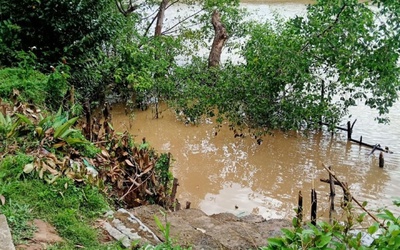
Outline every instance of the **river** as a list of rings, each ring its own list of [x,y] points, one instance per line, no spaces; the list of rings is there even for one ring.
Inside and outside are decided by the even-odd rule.
[[[252,213],[259,214],[267,218],[292,218],[297,202],[297,196],[300,189],[304,195],[304,208],[310,207],[310,189],[314,185],[318,194],[320,217],[325,217],[329,208],[329,186],[318,179],[329,176],[321,164],[332,166],[340,180],[348,182],[352,195],[360,201],[369,201],[367,208],[372,210],[385,206],[395,209],[391,204],[394,197],[399,196],[400,170],[400,103],[396,103],[390,112],[391,125],[379,124],[373,120],[374,114],[368,108],[361,106],[351,109],[352,119],[357,119],[354,128],[354,139],[363,136],[363,141],[371,144],[380,143],[383,147],[387,145],[394,154],[384,154],[386,166],[382,169],[378,167],[379,151],[369,156],[367,154],[372,150],[347,141],[345,132],[337,131],[333,136],[325,131],[312,133],[306,137],[294,132],[287,134],[275,131],[272,135],[264,136],[262,144],[258,145],[254,139],[249,137],[236,138],[226,125],[215,135],[215,123],[209,120],[197,126],[186,125],[176,120],[174,112],[164,107],[160,119],[153,119],[153,112],[151,108],[146,111],[136,111],[133,119],[126,116],[123,105],[115,105],[112,112],[114,128],[118,131],[128,130],[137,137],[138,143],[145,136],[150,145],[161,152],[171,152],[174,159],[172,171],[179,180],[178,198],[182,204],[189,200],[192,207],[199,208],[208,214],[230,212],[239,215]],[[304,1],[265,1],[260,3],[249,2],[242,5],[252,10],[258,10],[262,13],[271,13],[277,11],[286,17],[305,12]],[[343,194],[337,187],[337,207]]]

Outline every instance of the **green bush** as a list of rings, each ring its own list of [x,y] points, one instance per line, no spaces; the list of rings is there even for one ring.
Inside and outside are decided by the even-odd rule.
[[[49,66],[53,64],[57,64],[63,57],[67,57],[74,61],[79,60],[92,51],[98,48],[106,42],[112,39],[119,30],[124,21],[124,16],[118,12],[114,1],[100,0],[89,0],[85,1],[77,0],[53,0],[45,1],[24,0],[20,1],[1,1],[0,12],[0,33],[4,38],[0,40],[0,54],[5,56],[0,58],[0,65],[11,66],[15,66],[16,60],[15,55],[13,51],[27,51],[31,49],[33,53],[37,56],[40,63]],[[45,69],[50,70],[47,66]]]
[[[13,99],[17,101],[32,103],[36,105],[46,105],[56,110],[61,105],[63,98],[69,87],[67,80],[68,76],[68,69],[62,66],[61,66],[53,73],[46,75],[38,71],[32,69],[28,66],[24,65],[25,68],[8,68],[0,69],[0,98],[7,99]]]
[[[45,97],[44,93],[47,87],[48,80],[48,76],[45,75],[37,71],[31,70],[27,71],[21,68],[6,68],[0,70],[0,97],[6,99],[10,99],[14,94],[20,101],[27,102],[32,102],[39,105],[45,103]],[[14,92],[16,89],[19,93],[19,95]]]

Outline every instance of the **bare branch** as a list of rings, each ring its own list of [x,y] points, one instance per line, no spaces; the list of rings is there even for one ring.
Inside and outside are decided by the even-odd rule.
[[[132,3],[132,0],[130,0],[128,8],[125,11],[123,7],[122,1],[116,0],[115,1],[116,5],[120,13],[121,12],[125,17],[132,13],[137,9],[138,9],[139,5],[135,4]]]
[[[184,22],[193,17],[197,15],[201,12],[205,10],[205,8],[202,9],[196,12],[191,15],[188,16],[182,20],[181,20],[169,28],[165,30],[162,34],[166,34],[170,32],[173,29]]]

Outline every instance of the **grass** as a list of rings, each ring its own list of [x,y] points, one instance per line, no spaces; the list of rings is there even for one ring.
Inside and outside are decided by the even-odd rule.
[[[6,198],[6,204],[0,207],[0,212],[6,215],[10,227],[12,231],[13,239],[15,244],[26,243],[27,239],[32,238],[35,228],[28,223],[34,219],[41,219],[48,222],[54,226],[65,242],[54,245],[49,249],[76,249],[77,245],[85,247],[85,249],[121,249],[120,244],[116,242],[109,244],[102,244],[100,241],[101,232],[94,227],[95,220],[101,217],[110,207],[105,196],[94,187],[85,185],[78,185],[69,179],[64,178],[57,180],[55,184],[50,185],[32,174],[24,174],[22,170],[25,165],[31,162],[32,158],[23,154],[19,154],[15,156],[8,156],[0,162],[0,194]]]

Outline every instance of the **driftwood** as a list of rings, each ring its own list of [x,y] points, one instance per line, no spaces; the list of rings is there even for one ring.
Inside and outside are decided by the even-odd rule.
[[[208,66],[211,67],[215,67],[219,66],[223,46],[228,38],[228,34],[224,25],[221,23],[220,16],[219,12],[215,9],[212,15],[212,23],[215,31],[215,35],[209,56],[209,62]]]

